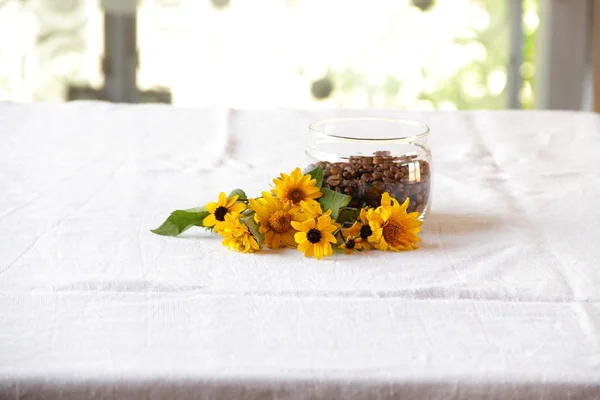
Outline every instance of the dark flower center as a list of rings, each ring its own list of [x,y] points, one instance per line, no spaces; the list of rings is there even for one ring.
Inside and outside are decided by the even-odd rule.
[[[351,239],[350,239],[348,240],[347,240],[346,244],[346,248],[349,249],[353,249],[355,246],[355,240]]]
[[[219,221],[223,221],[226,219],[224,218],[227,213],[228,209],[226,207],[220,206],[214,211],[215,218]]]
[[[288,198],[291,199],[294,204],[299,202],[304,199],[304,194],[302,190],[298,189],[292,189],[288,194]]]
[[[373,234],[370,226],[368,225],[364,225],[363,227],[362,225],[360,232],[360,236],[362,239],[366,239]]]
[[[398,241],[406,232],[404,226],[394,221],[390,221],[383,229],[383,235],[386,242],[390,243],[394,243]]]
[[[310,229],[307,233],[307,238],[311,243],[315,244],[320,242],[322,236],[320,231],[318,229],[312,228],[314,229]]]
[[[284,233],[290,230],[292,217],[288,212],[282,211],[277,211],[271,215],[268,219],[268,223],[271,228],[277,233]]]

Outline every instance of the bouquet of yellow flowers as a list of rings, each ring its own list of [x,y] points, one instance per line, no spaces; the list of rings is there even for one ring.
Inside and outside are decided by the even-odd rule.
[[[216,202],[211,202],[200,208],[174,211],[162,225],[151,231],[159,235],[176,236],[193,226],[199,226],[217,233],[223,237],[222,245],[239,252],[248,253],[259,251],[262,247],[273,248],[285,247],[296,248],[307,257],[313,256],[318,259],[332,255],[334,245],[349,254],[373,249],[388,251],[413,250],[421,240],[418,235],[422,224],[418,212],[407,213],[409,197],[401,204],[386,192],[381,196],[381,205],[375,208],[363,207],[359,209],[347,207],[351,200],[351,196],[323,187],[323,170],[318,167],[304,175],[298,167],[289,174],[281,173],[279,178],[273,180],[274,186],[270,192],[265,190],[260,198],[248,198],[243,190],[237,188],[227,196],[224,191],[220,193]]]

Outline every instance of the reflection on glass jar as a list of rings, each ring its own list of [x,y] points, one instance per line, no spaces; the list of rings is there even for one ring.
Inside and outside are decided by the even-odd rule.
[[[323,186],[351,196],[352,200],[348,207],[359,208],[363,206],[376,207],[380,205],[381,196],[385,191],[402,203],[409,197],[408,212],[419,212],[421,221],[426,215],[431,205],[431,151],[426,145],[430,128],[420,122],[391,118],[359,117],[342,117],[322,120],[309,125],[310,135],[306,153],[309,158],[309,163],[305,172],[320,166],[323,170]]]

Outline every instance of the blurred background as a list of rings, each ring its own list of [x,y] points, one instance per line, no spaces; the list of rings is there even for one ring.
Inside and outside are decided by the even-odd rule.
[[[241,108],[286,107],[301,108],[341,107],[358,108],[396,108],[453,110],[523,108],[592,109],[592,0],[185,0],[0,0],[0,100],[58,102],[80,99],[99,99],[124,102],[163,102],[189,107],[222,106]]]

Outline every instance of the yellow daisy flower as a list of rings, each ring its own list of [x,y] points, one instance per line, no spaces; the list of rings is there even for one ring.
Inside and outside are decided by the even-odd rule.
[[[346,254],[350,254],[354,251],[360,252],[362,251],[372,249],[368,242],[359,237],[349,237],[338,247],[344,250]]]
[[[310,174],[302,175],[300,168],[296,168],[290,175],[283,173],[280,174],[280,178],[272,179],[275,186],[272,191],[279,199],[285,203],[289,202],[295,205],[300,203],[302,201],[311,202],[315,202],[316,199],[322,196],[320,190],[316,185],[316,179],[312,179]]]
[[[218,232],[224,239],[222,242],[223,245],[228,247],[229,250],[233,249],[236,251],[244,253],[252,253],[260,249],[256,240],[249,231],[247,226],[240,221],[240,219],[235,216],[230,214],[225,214],[225,220],[221,226],[222,229]]]
[[[206,205],[205,208],[210,214],[201,221],[205,227],[210,227],[214,226],[214,230],[219,233],[222,228],[226,215],[239,215],[246,209],[246,205],[243,203],[236,203],[239,196],[237,195],[228,198],[224,192],[221,192],[218,198],[218,202],[211,202]]]
[[[365,250],[369,250],[371,247],[368,242],[373,232],[369,224],[369,218],[371,209],[366,207],[361,209],[358,220],[349,228],[342,230],[343,236],[347,238],[362,238],[362,246]]]
[[[319,260],[326,256],[332,256],[332,248],[331,243],[336,243],[337,241],[333,234],[338,228],[338,227],[329,215],[323,215],[318,218],[310,218],[303,222],[292,221],[291,223],[294,228],[299,231],[293,236],[298,245],[298,250],[304,253],[306,257],[313,256]]]
[[[422,222],[417,219],[419,216],[419,212],[408,213],[406,212],[409,202],[409,198],[401,205],[386,192],[382,195],[381,206],[375,210],[369,212],[370,226],[372,230],[372,234],[369,238],[369,242],[379,249],[384,250],[398,251],[403,250],[412,250],[417,248],[417,243],[421,241],[418,235],[421,228]]]
[[[264,241],[266,246],[270,248],[278,248],[282,243],[289,247],[295,248],[297,245],[294,239],[294,235],[297,231],[292,227],[291,222],[304,220],[304,215],[300,212],[300,208],[290,203],[284,203],[278,199],[273,197],[270,193],[265,191],[262,198],[249,200],[250,208],[255,211],[255,220],[259,225],[259,232],[265,235]]]

